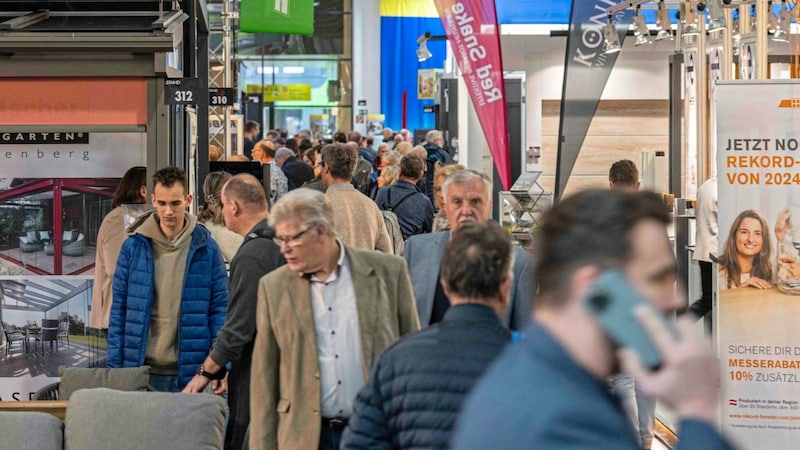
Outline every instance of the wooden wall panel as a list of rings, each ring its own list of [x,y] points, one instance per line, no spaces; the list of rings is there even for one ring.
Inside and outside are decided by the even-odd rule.
[[[610,165],[621,159],[630,159],[639,165],[641,150],[668,150],[668,100],[609,100],[601,102],[590,127],[585,141],[565,190],[565,194],[588,188],[608,188],[607,176]],[[542,165],[543,171],[542,182],[544,189],[554,190],[560,101],[546,99],[542,104]]]

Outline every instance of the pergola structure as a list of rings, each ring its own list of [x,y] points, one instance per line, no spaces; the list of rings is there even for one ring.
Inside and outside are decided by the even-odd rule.
[[[2,300],[2,309],[45,313],[68,301],[92,287],[92,280],[84,279],[60,278],[46,278],[39,277],[31,279],[0,280],[0,300]]]
[[[0,192],[0,202],[5,202],[44,192],[52,193],[52,228],[54,237],[61,236],[63,231],[63,198],[65,190],[74,192],[91,194],[111,198],[119,180],[102,178],[97,179],[81,178],[47,178],[26,180],[21,184]],[[59,275],[63,274],[62,259],[62,247],[56,244],[53,248],[53,269],[51,273],[44,269],[30,265],[8,255],[0,254],[0,257],[16,264],[22,265],[32,272],[42,275]],[[93,267],[93,264],[68,274],[72,275],[80,273]]]

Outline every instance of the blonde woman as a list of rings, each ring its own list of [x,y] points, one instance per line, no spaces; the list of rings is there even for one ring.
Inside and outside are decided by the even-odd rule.
[[[198,216],[198,221],[208,228],[212,237],[218,245],[221,250],[226,263],[229,264],[238,250],[243,241],[243,236],[228,230],[225,225],[222,213],[221,193],[223,185],[233,176],[226,172],[218,171],[209,173],[204,180],[203,187],[205,206]]]
[[[400,172],[400,166],[388,166],[383,168],[377,180],[379,189],[380,188],[394,184],[398,180]]]

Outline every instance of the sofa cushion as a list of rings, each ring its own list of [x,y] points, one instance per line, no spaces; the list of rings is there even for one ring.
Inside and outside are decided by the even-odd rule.
[[[73,232],[71,231],[63,231],[62,236],[62,241],[70,241],[72,240]]]
[[[0,439],[2,443],[1,448],[24,450],[61,450],[63,446],[63,434],[64,426],[63,422],[50,414],[38,412],[0,412]]]
[[[104,449],[114,450],[135,448],[146,449],[168,448],[172,450],[222,449],[226,404],[221,397],[205,394],[193,394],[150,392],[123,392],[100,388],[82,390],[74,393],[70,399],[65,421],[65,450]]]
[[[28,231],[27,234],[27,236],[31,243],[36,242],[39,240],[38,237],[37,232],[35,231]]]
[[[68,367],[60,366],[59,371],[60,380],[59,387],[59,398],[67,401],[76,390],[103,387],[124,391],[146,391],[149,385],[150,367],[146,366],[134,368],[88,368]]]
[[[50,238],[49,231],[39,231],[39,240],[46,241],[44,240],[48,240],[49,242]]]
[[[19,238],[20,242],[21,242],[24,244],[29,244],[32,242],[27,236],[23,236]]]

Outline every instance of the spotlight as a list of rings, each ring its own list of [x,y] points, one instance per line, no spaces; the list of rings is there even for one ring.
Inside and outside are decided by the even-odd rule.
[[[694,36],[699,35],[699,30],[697,24],[696,2],[693,0],[686,0],[680,4],[682,23],[683,23],[682,36]]]
[[[778,28],[778,22],[779,18],[774,12],[772,5],[772,1],[768,1],[768,22],[767,33],[771,34],[775,33]]]
[[[655,39],[655,40],[672,39],[671,20],[668,10],[665,6],[664,0],[660,0],[658,5],[657,18],[657,25],[660,29]]]
[[[432,57],[431,53],[427,47],[427,42],[431,36],[430,32],[426,32],[417,39],[417,43],[419,44],[419,48],[415,51],[419,62],[423,62]]]
[[[616,29],[613,23],[610,15],[609,14],[607,24],[603,26],[604,42],[603,52],[606,54],[615,53],[620,51],[621,47]]]
[[[725,28],[721,2],[720,0],[708,0],[707,5],[709,20],[708,31],[711,33],[724,30]]]
[[[786,4],[785,0],[781,2],[781,7],[780,18],[777,26],[771,37],[772,40],[778,42],[788,42],[788,38],[790,33],[791,19],[791,14],[790,10],[786,8]]]
[[[641,12],[641,8],[639,5],[636,10],[635,14],[632,20],[631,24],[634,29],[634,34],[636,38],[634,46],[637,46],[651,44],[652,42],[649,37],[649,31],[645,20]]]

